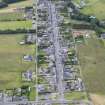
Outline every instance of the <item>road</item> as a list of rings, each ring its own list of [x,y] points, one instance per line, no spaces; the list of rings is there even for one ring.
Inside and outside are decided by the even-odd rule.
[[[61,49],[58,38],[59,38],[59,32],[60,34],[59,30],[57,16],[57,12],[54,4],[51,3],[51,1],[47,1],[48,4],[49,14],[51,17],[51,21],[50,19],[52,27],[53,42],[55,50],[55,57],[56,71],[57,85],[58,89],[59,97],[60,100],[64,100],[64,94],[63,79],[63,67],[62,60],[60,59],[62,59],[60,55],[60,49]]]
[[[64,100],[66,101],[62,100],[64,101],[58,100],[59,101],[55,100],[56,101],[50,100],[43,100],[41,101],[37,101],[39,102],[33,101],[22,101],[14,102],[10,102],[0,103],[0,105],[45,105],[49,103],[50,104],[67,104],[70,103],[68,104],[79,105],[92,105],[92,103],[88,101],[80,100]]]

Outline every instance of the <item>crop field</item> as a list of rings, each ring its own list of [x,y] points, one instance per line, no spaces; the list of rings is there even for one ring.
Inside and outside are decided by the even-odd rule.
[[[32,21],[20,21],[22,22],[18,21],[10,21],[12,22],[8,21],[4,22],[5,21],[1,22],[0,23],[0,30],[13,29],[11,30],[22,29],[28,29],[32,27]]]
[[[84,45],[78,45],[78,54],[80,62],[82,69],[83,76],[85,81],[85,86],[86,84],[87,90],[91,93],[97,94],[101,94],[105,95],[105,81],[104,83],[105,77],[105,46],[103,41],[98,39],[97,39],[95,35],[91,36],[91,38],[85,40],[86,42],[86,44]]]
[[[35,50],[34,52],[35,46],[36,45],[19,45],[19,42],[23,39],[24,35],[22,34],[15,34],[11,35],[0,35],[0,89],[6,89],[15,88],[19,87],[24,84],[30,84],[25,82],[23,83],[21,80],[21,72],[24,71],[28,70],[30,69],[35,70],[35,66],[34,61],[30,62],[24,62],[22,59],[23,55],[28,54],[30,54],[34,56]],[[30,85],[31,87],[31,82]]]
[[[104,19],[105,19],[105,0],[84,0],[86,4],[86,6],[81,9],[81,11],[82,13],[96,16],[97,18],[101,20]],[[79,4],[80,2],[80,0],[74,0]]]
[[[20,12],[22,13],[18,12],[12,12],[10,13],[0,13],[0,21],[5,21],[12,20],[10,21],[15,20],[20,20],[24,19],[24,13]]]

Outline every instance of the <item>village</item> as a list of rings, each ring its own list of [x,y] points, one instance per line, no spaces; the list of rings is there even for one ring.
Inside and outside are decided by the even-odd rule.
[[[45,101],[45,103],[51,105],[51,101],[62,103],[66,103],[64,104],[69,105],[68,98],[72,104],[79,105],[92,105],[88,98],[84,83],[82,79],[81,70],[78,59],[77,55],[76,44],[80,44],[84,43],[84,37],[90,37],[88,31],[81,31],[70,28],[69,23],[70,22],[65,19],[69,17],[69,7],[65,12],[65,8],[67,4],[67,2],[62,0],[55,3],[52,3],[52,1],[44,0],[39,0],[37,4],[37,12],[38,17],[36,17],[36,13],[35,7],[36,5],[33,5],[33,9],[27,9],[28,11],[25,17],[27,20],[30,19],[32,20],[32,29],[35,30],[37,26],[37,34],[33,33],[29,30],[28,29],[27,33],[22,40],[18,43],[21,46],[25,46],[23,45],[29,46],[34,45],[36,42],[36,55],[25,53],[21,59],[21,62],[31,63],[32,62],[37,62],[35,63],[37,64],[33,63],[37,67],[34,69],[28,69],[24,71],[22,71],[20,77],[22,82],[29,83],[33,85],[24,85],[20,88],[8,89],[4,91],[1,90],[0,97],[1,102],[21,102],[22,104],[23,100],[26,103],[31,101],[30,96],[30,95],[33,91],[37,95],[31,99],[33,99],[34,98],[36,102],[41,102]],[[66,95],[71,94],[73,94],[73,92],[76,94],[82,94],[82,96],[79,100],[78,99],[77,97],[73,97],[73,99]],[[78,101],[72,101],[77,99]],[[81,100],[87,100],[83,102]],[[48,100],[50,102],[46,103]]]
[[[0,79],[0,105],[98,105],[98,104],[94,104],[95,103],[92,95],[96,95],[95,93],[100,94],[97,92],[98,84],[100,84],[100,87],[104,86],[104,84],[101,84],[102,81],[100,83],[97,83],[97,81],[100,81],[99,78],[91,75],[95,75],[95,73],[98,73],[97,75],[102,75],[102,73],[104,74],[104,72],[101,71],[101,73],[99,71],[101,66],[101,64],[103,69],[105,68],[103,67],[104,63],[102,61],[104,61],[105,58],[104,58],[105,32],[104,32],[104,20],[100,20],[100,18],[98,18],[94,14],[84,14],[82,10],[84,10],[84,8],[88,8],[88,6],[91,6],[96,3],[98,3],[99,1],[93,2],[93,4],[88,2],[86,0],[37,0],[30,4],[30,2],[28,0],[25,1],[18,1],[17,3],[20,7],[14,8],[14,2],[17,2],[17,1],[13,1],[13,4],[8,2],[3,2],[0,1],[0,8],[3,8],[4,10],[7,8],[8,10],[11,9],[10,13],[8,14],[9,19],[3,17],[0,21],[2,23],[6,21],[8,23],[9,20],[12,24],[12,22],[19,22],[17,24],[19,24],[23,22],[23,26],[16,26],[16,28],[14,28],[14,25],[13,26],[12,25],[8,26],[8,28],[6,27],[5,30],[2,29],[3,26],[0,26],[0,38],[3,38],[0,42],[1,46],[0,46],[3,49],[3,51],[0,50],[0,58],[4,57],[5,62],[3,61],[3,63],[5,63],[3,66],[0,65],[0,76],[1,76],[1,79]],[[11,15],[11,11],[15,14],[15,17],[17,15],[17,17],[14,18],[14,17],[12,17],[13,14]],[[4,55],[4,51],[7,51],[7,47],[9,47],[8,52],[6,52],[5,56]],[[10,8],[11,6],[10,5],[13,5],[13,8],[12,9]],[[19,3],[23,2],[23,4],[18,4]],[[101,93],[103,92],[104,93],[103,89],[102,89]],[[27,1],[27,5],[24,2]],[[26,5],[24,7],[20,5]],[[10,69],[8,65],[10,64]],[[98,69],[98,71],[95,71],[96,69]],[[99,105],[104,105],[104,104],[99,104]],[[100,76],[100,78],[104,78]],[[5,80],[3,80],[5,76]],[[0,13],[1,16],[3,15]],[[3,14],[5,16],[4,13]],[[103,53],[101,51],[103,51]]]
[[[56,5],[58,13],[57,15],[57,19],[58,19],[55,27],[56,27],[61,30],[58,32],[59,36],[55,38],[58,38],[56,39],[54,38],[54,34],[57,34],[57,30],[56,29],[56,33],[53,33],[52,21],[53,16],[51,16],[51,12],[50,1],[44,0],[45,1],[40,0],[38,6],[38,34],[37,32],[38,40],[38,82],[38,99],[41,100],[50,100],[50,99],[54,100],[58,99],[59,101],[59,94],[63,94],[62,95],[64,99],[67,92],[74,92],[72,91],[79,92],[85,92],[85,87],[81,77],[79,65],[78,60],[76,53],[75,46],[75,41],[77,41],[77,43],[84,43],[80,41],[84,39],[82,35],[85,33],[87,38],[89,35],[88,36],[87,32],[78,32],[77,30],[77,36],[75,30],[74,32],[74,36],[70,35],[70,31],[71,33],[70,27],[67,27],[67,25],[65,25],[64,20],[65,17],[59,14],[63,14],[61,10],[65,7],[66,3],[67,2],[61,1],[57,2]],[[56,86],[61,84],[59,80],[59,74],[56,65],[57,60],[56,56],[60,56],[61,63],[63,66],[61,77],[62,87]],[[54,46],[57,46],[56,40],[59,42],[60,48],[58,51],[59,53],[59,55],[55,55],[56,53],[56,47]],[[64,93],[59,93],[59,89],[61,91]],[[63,101],[62,97],[61,100]]]

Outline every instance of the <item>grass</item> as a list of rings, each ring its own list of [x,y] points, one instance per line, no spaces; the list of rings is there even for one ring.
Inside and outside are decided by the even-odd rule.
[[[19,20],[24,19],[24,13],[20,12],[22,13],[18,12],[13,12],[11,13],[0,13],[0,21],[4,21],[13,20]]]
[[[20,35],[15,34],[17,35],[0,35],[0,89],[19,87],[20,86],[23,84],[29,84],[27,83],[22,83],[21,80],[21,72],[24,71],[28,70],[29,69],[33,69],[34,71],[35,66],[34,62],[26,62],[22,61],[22,58],[24,54],[29,54],[34,55],[34,50],[35,46],[33,45],[29,45],[31,46],[26,45],[20,46],[19,43],[22,39],[25,36],[22,34],[18,34]]]
[[[0,9],[0,13],[4,13],[4,12],[8,13],[9,12],[13,12],[15,8],[23,8],[28,6],[32,6],[33,4],[32,0],[25,0],[27,1],[23,1],[10,4],[9,5],[8,7]]]
[[[87,94],[84,92],[67,92],[69,93],[65,93],[65,98],[68,100],[83,100],[81,99],[85,100],[89,100],[87,98]]]
[[[35,88],[33,88],[35,87],[31,88],[30,97],[31,102],[33,100],[35,100],[36,94]]]
[[[27,0],[23,1],[10,4],[9,5],[8,9],[9,8],[18,8],[22,7],[23,9],[23,7],[32,6],[33,5],[33,1],[31,0]]]
[[[104,19],[105,19],[105,0],[85,0],[87,4],[87,6],[86,6],[82,9],[81,10],[82,13],[96,16],[97,18],[101,20]],[[79,1],[80,0],[78,0],[78,1]]]
[[[30,21],[20,21],[22,22],[18,21],[10,21],[12,22],[8,21],[6,22],[2,21],[4,22],[0,22],[0,30],[4,30],[9,29],[13,30],[20,29],[26,29],[24,28],[28,29],[32,27],[32,22]]]
[[[105,84],[104,79],[105,81],[105,74],[104,76],[105,72],[105,49],[104,42],[101,40],[97,39],[95,35],[91,35],[93,36],[89,39],[87,39],[85,40],[86,44],[84,45],[78,45],[78,54],[80,62],[82,69],[83,76],[87,90],[91,93],[100,94],[104,94],[105,96]]]

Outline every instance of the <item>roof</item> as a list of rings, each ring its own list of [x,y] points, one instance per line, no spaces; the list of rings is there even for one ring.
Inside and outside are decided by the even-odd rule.
[[[100,37],[105,39],[105,33],[102,33],[101,35],[102,36]]]

